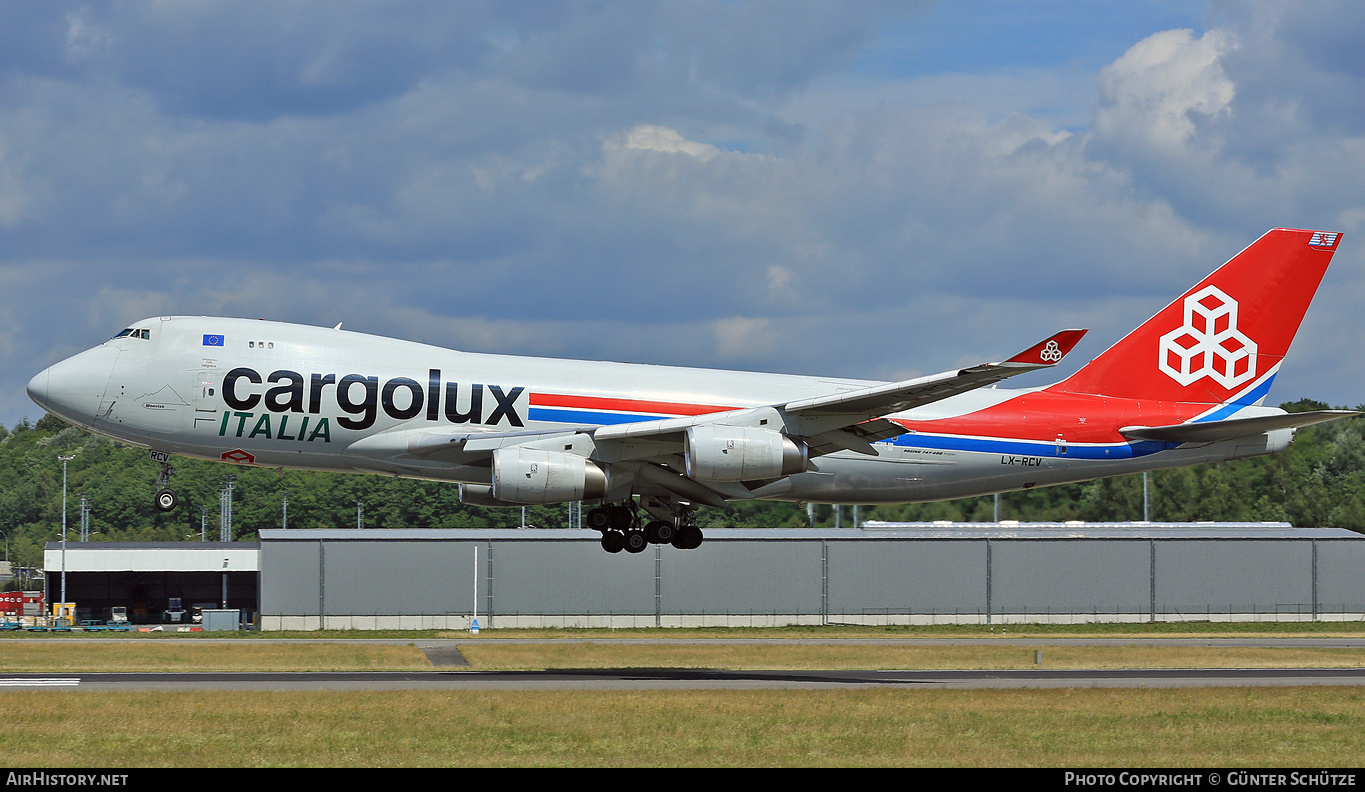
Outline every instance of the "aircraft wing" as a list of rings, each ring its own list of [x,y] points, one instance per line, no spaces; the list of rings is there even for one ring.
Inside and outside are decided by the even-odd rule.
[[[884,416],[921,406],[1004,380],[1012,376],[1055,365],[1071,351],[1087,331],[1074,329],[1059,332],[1002,362],[984,364],[904,381],[876,385],[850,391],[763,407],[686,417],[599,427],[592,432],[596,441],[638,439],[684,432],[691,427],[710,423],[735,426],[765,426],[775,429],[785,429],[787,434],[814,439],[836,431],[851,431],[864,441],[857,450],[871,439],[888,439],[904,432],[897,425],[880,419]]]
[[[659,477],[664,466],[678,469],[687,430],[704,425],[764,429],[804,441],[811,457],[848,450],[871,455],[877,454],[871,443],[900,435],[906,430],[884,416],[927,404],[1024,373],[1058,364],[1082,338],[1086,330],[1064,330],[999,363],[989,363],[893,383],[886,383],[809,399],[700,415],[603,426],[567,426],[544,430],[482,431],[467,428],[419,429],[389,432],[364,438],[348,446],[347,454],[392,460],[403,457],[470,464],[472,460],[489,457],[497,450],[517,446],[562,451],[606,462],[639,466],[646,477]],[[679,485],[670,479],[665,485],[676,489]]]
[[[1356,411],[1342,410],[1317,411],[1277,414],[1217,421],[1187,423],[1154,427],[1142,426],[1130,426],[1121,428],[1120,433],[1129,439],[1179,443],[1205,443],[1259,434],[1276,429],[1295,428],[1339,419],[1362,414]]]
[[[983,364],[964,369],[842,393],[787,403],[783,408],[788,413],[816,415],[825,414],[859,414],[874,417],[911,409],[1000,381],[1019,374],[1056,365],[1088,331],[1074,329],[1061,331],[1003,362]]]

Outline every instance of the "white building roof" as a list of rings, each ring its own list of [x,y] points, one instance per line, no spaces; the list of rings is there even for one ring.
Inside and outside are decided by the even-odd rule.
[[[259,572],[259,542],[202,542],[79,543],[67,541],[65,555],[65,571],[71,572]],[[56,572],[63,568],[61,542],[50,542],[45,545],[44,564],[46,572]]]

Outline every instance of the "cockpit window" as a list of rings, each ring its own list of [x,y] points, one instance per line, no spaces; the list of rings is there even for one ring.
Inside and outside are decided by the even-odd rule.
[[[114,338],[121,338],[125,337],[136,338],[147,340],[150,338],[150,329],[138,329],[128,328],[130,329],[125,329],[115,336]]]
[[[135,330],[130,328],[131,329],[125,329],[115,336],[115,338],[120,338],[129,336],[135,332]]]

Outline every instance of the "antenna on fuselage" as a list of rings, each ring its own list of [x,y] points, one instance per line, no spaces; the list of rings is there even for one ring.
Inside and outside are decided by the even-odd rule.
[[[336,330],[340,330],[343,323],[344,322],[338,322],[338,324],[332,329]]]

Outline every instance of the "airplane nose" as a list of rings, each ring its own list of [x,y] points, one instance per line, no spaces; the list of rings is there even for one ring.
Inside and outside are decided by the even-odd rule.
[[[97,347],[59,362],[34,376],[27,385],[27,393],[32,400],[46,411],[75,424],[88,427],[93,423],[119,351],[109,347]]]
[[[48,403],[47,396],[49,388],[49,369],[45,369],[31,379],[27,385],[26,390],[29,397],[42,408],[48,410]]]

